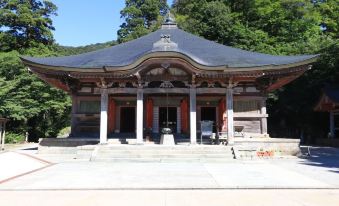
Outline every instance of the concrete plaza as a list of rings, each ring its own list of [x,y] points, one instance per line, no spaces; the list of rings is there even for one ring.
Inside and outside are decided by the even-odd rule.
[[[334,172],[326,171],[321,168],[314,168],[312,172],[307,165],[299,168],[291,166],[292,163],[278,163],[265,161],[243,162],[232,161],[224,163],[121,163],[99,162],[65,162],[54,165],[27,175],[10,180],[0,185],[0,189],[13,189],[17,190],[38,189],[142,189],[208,189],[239,188],[339,188],[339,174]],[[313,176],[314,172],[318,176]]]
[[[0,200],[8,205],[19,205],[23,198],[29,202],[39,204],[38,200],[59,197],[48,205],[55,205],[62,200],[67,205],[90,205],[96,203],[103,205],[114,202],[120,205],[131,205],[138,202],[148,205],[208,205],[226,205],[243,205],[249,203],[253,205],[339,205],[339,150],[332,148],[311,148],[311,157],[305,158],[298,158],[251,160],[231,160],[226,162],[202,163],[198,162],[146,163],[124,162],[94,162],[74,160],[66,158],[57,162],[51,163],[37,159],[34,150],[20,150],[13,152],[0,154],[0,164],[7,167],[1,167],[0,174],[6,174],[6,179],[0,180]],[[8,179],[8,174],[13,174],[12,178]],[[16,194],[22,198],[15,199]],[[13,158],[9,161],[11,154]],[[32,168],[27,167],[32,164]]]
[[[302,205],[307,206],[337,206],[339,201],[339,191],[337,190],[246,190],[236,189],[238,190],[226,190],[221,190],[104,190],[82,190],[60,191],[0,191],[0,197],[1,205],[12,206],[32,205],[39,206],[47,205],[50,206],[58,206],[62,205],[73,206],[75,205],[88,206],[98,205],[103,206],[110,205],[129,206],[133,205],[144,206],[208,206],[239,206],[243,205],[260,206],[298,206]]]

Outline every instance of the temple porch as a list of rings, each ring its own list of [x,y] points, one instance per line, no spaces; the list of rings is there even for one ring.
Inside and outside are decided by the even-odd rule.
[[[237,88],[233,89],[221,88],[196,88],[192,89],[180,88],[170,88],[142,89],[142,90],[130,88],[123,89],[106,89],[106,91],[98,89],[95,93],[99,93],[101,95],[73,95],[72,130],[71,138],[82,137],[99,137],[100,132],[100,143],[107,143],[108,139],[121,138],[125,136],[130,136],[129,140],[134,138],[138,144],[142,144],[158,138],[161,133],[161,129],[165,127],[170,127],[178,140],[180,136],[180,142],[186,140],[192,144],[200,143],[200,122],[204,120],[208,120],[213,122],[213,133],[224,132],[230,137],[228,141],[231,145],[234,137],[234,127],[241,127],[241,138],[268,137],[267,130],[267,117],[265,103],[266,98],[257,94],[253,95],[256,88]],[[252,95],[244,95],[247,89],[247,93]],[[240,89],[246,90],[240,93]],[[204,143],[208,142],[205,137]],[[232,102],[232,104],[227,104],[227,102]],[[158,140],[152,142],[158,143]],[[232,127],[233,129],[227,130]]]

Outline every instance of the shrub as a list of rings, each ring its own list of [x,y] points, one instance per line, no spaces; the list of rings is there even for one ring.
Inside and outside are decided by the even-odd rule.
[[[71,130],[71,127],[67,127],[63,128],[63,129],[59,131],[58,136],[59,137],[66,137],[70,134]]]
[[[8,132],[10,133],[6,133],[5,139],[5,143],[13,144],[22,143],[25,141],[25,135],[21,134],[19,134]]]

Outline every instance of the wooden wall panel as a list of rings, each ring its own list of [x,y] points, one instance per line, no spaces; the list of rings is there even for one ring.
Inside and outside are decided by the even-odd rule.
[[[189,125],[188,116],[188,100],[189,99],[185,98],[181,101],[180,109],[181,107],[181,127],[182,133],[188,133],[189,126],[187,125]]]
[[[153,133],[159,133],[159,107],[155,106],[154,108],[153,106],[153,124],[152,129],[153,127]]]
[[[225,98],[224,98],[220,100],[218,108],[219,113],[218,117],[219,121],[219,130],[222,131],[227,131],[227,119],[225,118],[226,116],[226,102]]]
[[[149,98],[147,99],[146,112],[146,119],[147,117],[146,124],[147,128],[152,128],[153,126],[153,99]]]
[[[109,103],[108,107],[109,105],[108,112],[108,133],[110,133],[114,132],[116,123],[116,104],[114,99],[113,98],[109,98]]]

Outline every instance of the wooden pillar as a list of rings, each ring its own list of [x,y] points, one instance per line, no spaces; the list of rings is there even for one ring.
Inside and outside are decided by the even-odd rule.
[[[70,136],[75,136],[76,132],[77,123],[77,119],[76,117],[78,104],[77,100],[77,96],[74,94],[72,94],[72,103],[71,120],[71,132]]]
[[[0,122],[0,136],[1,150],[4,150],[4,143],[3,145],[4,141],[2,137],[4,136],[2,136],[3,134],[3,124],[4,123]]]
[[[181,124],[182,126],[181,121],[181,107],[177,107],[177,126],[176,130],[177,128],[177,133],[180,134],[181,134]]]
[[[107,88],[102,88],[101,91],[101,105],[100,122],[100,144],[107,144],[107,132],[108,126],[107,124],[108,120],[108,116],[107,112],[108,108],[108,93]]]
[[[153,126],[153,100],[150,98],[148,98],[147,101],[146,111],[147,119],[147,128],[152,128]]]
[[[188,102],[186,96],[181,102],[181,127],[182,133],[188,133]]]
[[[330,111],[330,137],[333,138],[335,137],[335,125],[334,116],[334,112],[332,111]]]
[[[227,88],[226,95],[226,101],[227,119],[227,125],[228,143],[229,145],[233,145],[234,143],[234,125],[233,108],[233,89],[231,88]]]
[[[155,133],[159,133],[159,107],[155,106],[153,108],[153,132]]]
[[[197,135],[197,131],[196,126],[197,126],[196,115],[196,88],[192,86],[190,89],[190,136],[191,144],[196,144]]]
[[[4,150],[5,148],[5,140],[6,126],[6,122],[7,121],[1,123],[1,137],[0,135],[1,141],[1,150]]]
[[[114,99],[112,98],[110,98],[109,101],[108,118],[108,132],[111,133],[115,131],[116,121],[116,104]]]
[[[143,144],[143,90],[140,88],[138,88],[137,95],[137,124],[136,122],[137,127],[136,128],[137,144]]]
[[[219,103],[219,127],[220,131],[225,132],[227,131],[227,124],[226,107],[226,103],[225,98],[222,98]]]
[[[267,133],[267,119],[268,118],[265,117],[261,118],[261,134],[265,135],[266,137]],[[267,114],[266,107],[266,99],[263,99],[261,102],[261,113],[262,115],[266,115]]]

